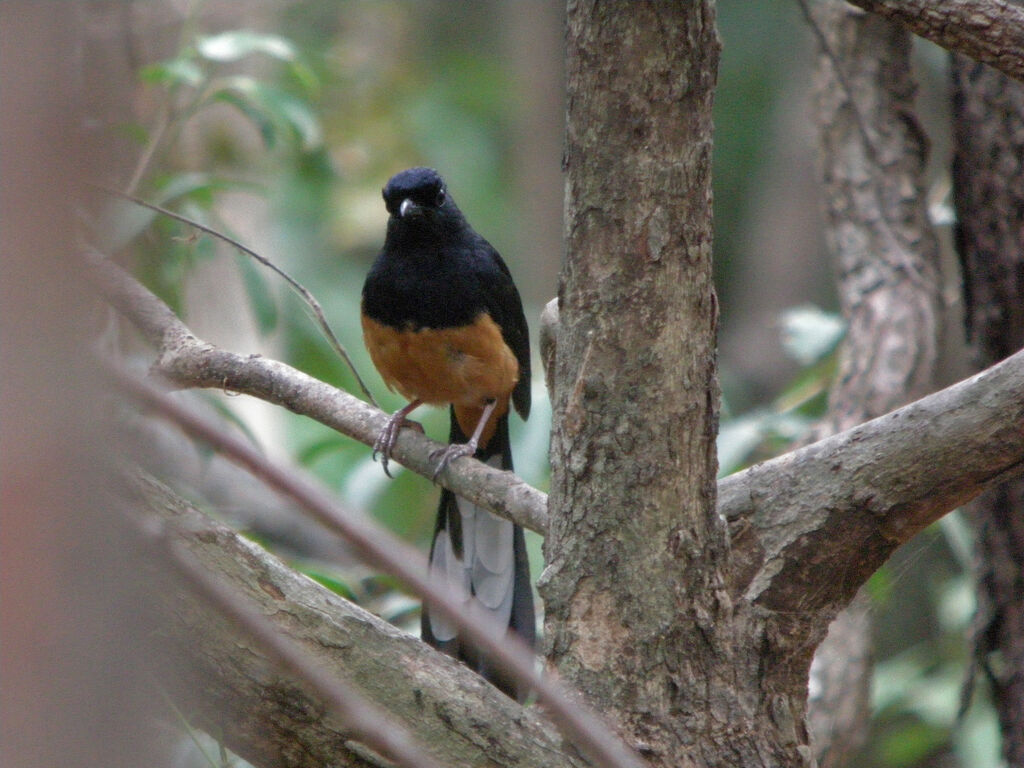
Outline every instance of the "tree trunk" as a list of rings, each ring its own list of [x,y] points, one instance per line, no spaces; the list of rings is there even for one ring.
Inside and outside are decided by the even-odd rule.
[[[839,374],[830,396],[828,415],[816,433],[818,437],[834,434],[885,413],[929,392],[932,387],[938,352],[942,308],[938,242],[927,218],[925,167],[927,143],[913,113],[915,87],[910,68],[911,36],[904,28],[835,0],[815,4],[813,23],[820,36],[821,51],[816,81],[816,119],[819,127],[827,235],[836,269],[841,310],[849,328],[841,348]],[[813,666],[809,720],[819,763],[825,768],[842,765],[866,736],[871,665],[871,621],[866,598],[861,598],[834,622]]]
[[[570,2],[568,11],[567,64],[568,83],[566,261],[560,288],[561,318],[554,378],[551,519],[545,550],[548,566],[542,579],[549,662],[617,725],[622,736],[655,766],[802,765],[807,755],[803,721],[808,652],[799,671],[773,657],[764,644],[766,625],[757,610],[736,615],[725,585],[728,554],[725,529],[715,510],[717,400],[715,337],[717,306],[711,279],[711,111],[719,48],[712,3],[619,2]]]
[[[977,368],[985,368],[1024,347],[1024,86],[993,69],[956,55],[952,61],[954,141],[953,182],[958,221],[956,242],[964,272],[965,321]],[[990,681],[1003,735],[1003,754],[1009,766],[1024,767],[1024,517],[1024,481],[1016,479],[982,495],[970,507],[977,535],[978,612],[975,622],[975,659]]]

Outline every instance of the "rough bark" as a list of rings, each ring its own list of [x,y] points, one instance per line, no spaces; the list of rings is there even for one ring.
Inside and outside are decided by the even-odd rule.
[[[849,327],[841,349],[839,372],[832,393],[824,432],[834,433],[883,414],[932,390],[942,312],[938,242],[927,218],[925,169],[927,142],[915,116],[913,102],[915,88],[910,65],[911,37],[900,27],[832,1],[818,5],[818,22],[825,39],[816,88],[828,238],[836,265],[841,309]]]
[[[545,601],[548,662],[619,726],[621,735],[655,766],[757,764],[758,737],[749,718],[737,717],[731,667],[730,608],[724,589],[725,531],[714,512],[716,391],[714,346],[717,311],[711,280],[710,168],[711,158],[711,105],[719,49],[711,3],[569,2],[567,64],[568,86],[566,234],[567,258],[560,283],[561,321],[555,365],[551,511],[545,554],[548,566],[539,586]]]
[[[983,368],[1024,347],[1024,156],[1024,86],[979,63],[957,56],[951,61],[954,143],[953,190],[958,219],[956,243],[963,269],[966,325],[976,367]],[[977,535],[976,575],[978,582],[978,605],[974,636],[976,663],[988,676],[1001,726],[1004,756],[1009,766],[1024,766],[1024,521],[1024,481],[1018,480],[1001,485],[976,500],[969,508]]]
[[[942,312],[938,243],[927,218],[925,167],[927,143],[914,115],[910,34],[900,26],[849,7],[848,3],[831,0],[816,4],[812,20],[821,45],[816,86],[816,119],[820,136],[827,237],[836,267],[840,305],[847,326],[836,383],[831,391],[828,414],[816,433],[821,438],[881,415],[931,390],[934,379]],[[809,721],[820,766],[840,766],[865,737],[871,662],[871,617],[862,599],[834,621],[812,668]]]
[[[1024,388],[1024,355],[1023,351],[973,377],[869,422],[730,476],[719,481],[719,511],[732,526],[733,592],[781,610],[809,613],[824,610],[828,620],[853,597],[859,587],[902,543],[949,511],[975,498],[982,490],[1024,473]]]
[[[1018,80],[1024,80],[1024,8],[1009,0],[851,0],[852,4],[901,24],[914,33],[943,47],[989,65]]]
[[[215,574],[243,600],[253,605],[283,634],[301,646],[328,679],[342,681],[383,707],[396,722],[402,723],[441,764],[467,766],[581,766],[553,729],[530,710],[522,708],[461,665],[287,567],[274,556],[188,506],[154,481],[143,481],[133,494],[135,513],[143,518],[164,521],[164,535],[184,545],[205,569]],[[160,598],[175,630],[167,638],[171,649],[160,674],[161,682],[190,716],[194,725],[220,735],[230,748],[256,765],[303,766],[341,765],[354,766],[381,765],[379,758],[349,737],[345,727],[307,688],[273,668],[259,644],[186,590],[179,588],[161,591]]]

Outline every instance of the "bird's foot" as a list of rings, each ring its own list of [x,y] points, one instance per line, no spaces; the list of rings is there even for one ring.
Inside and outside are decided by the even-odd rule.
[[[406,418],[404,409],[392,414],[374,442],[372,457],[375,461],[379,453],[383,470],[388,477],[393,477],[389,470],[389,461],[400,430],[403,426],[412,428],[422,433],[424,432],[422,425]]]
[[[463,443],[451,444],[442,449],[435,451],[430,455],[430,459],[437,462],[431,479],[435,482],[442,471],[453,461],[464,456],[471,456],[475,454],[478,447],[477,440],[471,439],[468,443]]]

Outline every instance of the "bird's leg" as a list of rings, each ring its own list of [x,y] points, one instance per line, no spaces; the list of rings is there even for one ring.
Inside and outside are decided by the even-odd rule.
[[[496,399],[491,399],[487,403],[475,428],[473,433],[468,442],[461,444],[452,444],[431,454],[431,459],[438,461],[431,478],[435,481],[441,472],[454,460],[463,456],[472,456],[477,450],[480,437],[489,419],[496,407],[497,403]]]
[[[379,434],[374,444],[372,457],[375,461],[377,456],[380,453],[382,466],[386,475],[392,477],[389,471],[388,466],[392,451],[402,426],[408,426],[418,429],[422,432],[422,427],[417,423],[407,420],[406,416],[423,403],[417,399],[410,402],[390,416],[386,424]]]

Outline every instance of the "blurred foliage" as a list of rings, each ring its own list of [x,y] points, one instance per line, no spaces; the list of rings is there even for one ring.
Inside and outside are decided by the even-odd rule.
[[[740,414],[731,414],[727,401],[723,400],[721,421],[718,439],[719,476],[727,476],[753,463],[778,455],[808,436],[811,428],[825,413],[828,391],[834,377],[836,365],[835,354],[837,346],[845,332],[845,324],[839,316],[808,305],[785,310],[779,321],[782,338],[782,349],[802,366],[800,373],[771,404]]]
[[[508,124],[517,109],[507,48],[503,48],[500,3],[294,1],[260,21],[269,29],[206,29],[202,4],[184,21],[177,52],[139,70],[138,123],[124,128],[138,142],[138,167],[124,189],[246,241],[248,230],[233,234],[224,205],[231,200],[271,230],[261,252],[313,291],[343,343],[386,410],[404,404],[384,388],[363,349],[357,314],[362,279],[382,240],[386,216],[378,193],[384,180],[401,168],[422,163],[442,169],[470,220],[506,255],[514,274],[531,269],[520,257],[519,202],[512,194]],[[871,739],[855,764],[899,768],[915,766],[998,766],[998,734],[991,708],[980,689],[962,721],[957,719],[973,596],[968,559],[969,530],[960,518],[951,517],[909,544],[869,584],[880,626]],[[719,7],[724,47],[716,105],[716,254],[719,286],[726,296],[742,245],[747,209],[769,146],[771,113],[793,67],[794,40],[806,34],[792,4],[723,0]],[[92,232],[97,243],[112,253],[130,252],[140,277],[186,319],[199,308],[188,303],[189,288],[213,259],[231,260],[247,309],[234,311],[261,334],[266,353],[354,393],[356,382],[310,320],[307,308],[264,269],[210,238],[130,203],[117,202]],[[278,413],[265,423],[245,415],[233,398],[219,398],[217,408],[259,442],[307,467],[355,508],[364,509],[395,533],[425,547],[432,531],[437,492],[427,481],[402,470],[389,482],[366,448],[312,421]],[[800,372],[772,401],[735,414],[723,403],[719,453],[723,475],[779,453],[804,437],[825,408],[843,325],[833,314],[808,306],[788,310],[780,319],[782,349],[799,364]],[[414,632],[418,620],[416,603],[387,579],[356,565],[296,560],[295,566],[328,587]],[[528,423],[512,422],[517,470],[532,484],[546,489],[550,406],[535,363],[534,410]],[[443,440],[447,433],[447,414],[438,408],[417,413],[428,434]],[[204,744],[207,757],[188,764],[244,764]],[[535,577],[543,566],[538,537],[528,536]]]

